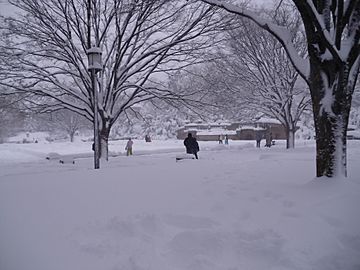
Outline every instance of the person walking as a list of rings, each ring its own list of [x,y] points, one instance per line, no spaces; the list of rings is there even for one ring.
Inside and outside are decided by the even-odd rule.
[[[219,134],[218,139],[219,144],[223,144],[222,135],[220,135]]]
[[[133,154],[132,151],[133,142],[130,137],[126,145],[125,150],[127,151],[126,155],[128,156]]]
[[[262,137],[263,139],[263,135],[261,131],[260,130],[256,130],[258,131],[255,131],[256,147],[259,148],[260,148]]]
[[[199,151],[199,145],[196,139],[197,138],[192,137],[192,134],[190,133],[188,133],[188,137],[184,139],[184,144],[186,148],[186,153],[194,155],[196,159],[198,159],[198,155],[197,154]]]
[[[228,145],[228,135],[226,133],[225,137],[224,142],[225,140],[225,145]]]
[[[269,131],[268,130],[266,137],[266,142],[265,146],[270,148],[272,144],[272,133]]]
[[[145,142],[151,142],[151,139],[149,135],[147,133],[145,136]]]

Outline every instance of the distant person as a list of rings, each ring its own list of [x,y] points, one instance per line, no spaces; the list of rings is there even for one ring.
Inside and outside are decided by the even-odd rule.
[[[226,145],[228,145],[228,135],[226,133],[225,137],[225,141],[224,139]]]
[[[125,150],[127,150],[127,154],[125,155],[129,156],[133,154],[132,150],[133,144],[133,142],[130,137],[126,145]]]
[[[223,142],[222,135],[220,135],[219,134],[218,139],[219,144],[223,144]]]
[[[145,135],[145,142],[151,142],[151,139],[149,135],[147,135],[149,134]]]
[[[259,148],[260,148],[262,137],[263,139],[263,135],[261,131],[257,130],[258,131],[255,131],[256,147]]]
[[[272,144],[272,134],[273,133],[269,132],[266,134],[266,142],[265,147],[269,147],[270,148]]]
[[[184,139],[184,144],[186,148],[186,153],[194,155],[197,160],[198,158],[197,152],[199,151],[199,145],[196,139],[197,138],[192,137],[192,134],[190,133],[188,133],[188,137]]]
[[[101,140],[99,137],[98,151],[99,157],[101,157]],[[92,151],[95,151],[95,143],[92,143]]]
[[[200,149],[199,150],[199,145],[196,138],[194,138],[195,142],[193,143],[195,144],[194,149],[195,149],[193,155],[194,153],[195,158],[198,159],[198,157],[197,153],[198,153]]]

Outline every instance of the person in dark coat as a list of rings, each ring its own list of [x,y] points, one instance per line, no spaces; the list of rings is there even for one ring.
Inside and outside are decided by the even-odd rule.
[[[255,132],[256,146],[258,148],[260,148],[261,141],[263,137],[263,135],[261,131],[260,130],[256,130]]]
[[[266,137],[266,142],[265,146],[270,148],[272,144],[272,133],[268,131]]]
[[[199,150],[199,145],[196,139],[197,138],[192,137],[192,134],[190,133],[188,133],[188,137],[184,139],[184,144],[186,148],[186,153],[190,154],[194,154],[195,158],[198,159],[198,157],[197,153]]]

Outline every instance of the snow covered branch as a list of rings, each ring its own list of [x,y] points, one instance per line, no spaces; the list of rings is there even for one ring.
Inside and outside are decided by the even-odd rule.
[[[262,18],[255,13],[250,11],[245,8],[242,8],[232,4],[226,3],[224,1],[216,0],[202,0],[202,1],[214,6],[222,8],[233,14],[236,14],[249,19],[256,23],[259,26],[274,35],[283,46],[290,58],[294,66],[301,76],[307,81],[309,80],[309,60],[301,57],[292,42],[292,34],[284,27],[277,25],[273,23],[268,19]]]

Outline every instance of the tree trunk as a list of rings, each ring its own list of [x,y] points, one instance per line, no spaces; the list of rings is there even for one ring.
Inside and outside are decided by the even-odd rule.
[[[74,142],[74,140],[75,132],[70,132],[69,137],[70,135],[70,142]]]
[[[312,66],[311,73],[311,81],[310,90],[312,95],[314,119],[316,138],[316,165],[317,177],[325,176],[330,177],[347,175],[346,144],[346,134],[351,104],[351,92],[348,87],[352,87],[346,69],[346,65],[337,63],[333,60],[322,63],[322,65]]]
[[[106,125],[103,125],[100,131],[100,156],[102,160],[104,160],[108,161],[108,142],[110,131],[110,126]]]
[[[287,129],[287,134],[286,147],[287,149],[291,149],[295,148],[295,129]]]
[[[330,177],[337,176],[346,176],[347,172],[346,167],[346,134],[348,113],[344,112],[343,114],[336,116],[331,116],[326,113],[322,113],[313,116],[316,118],[315,126],[316,132],[316,150],[317,172],[317,177],[326,176]]]

